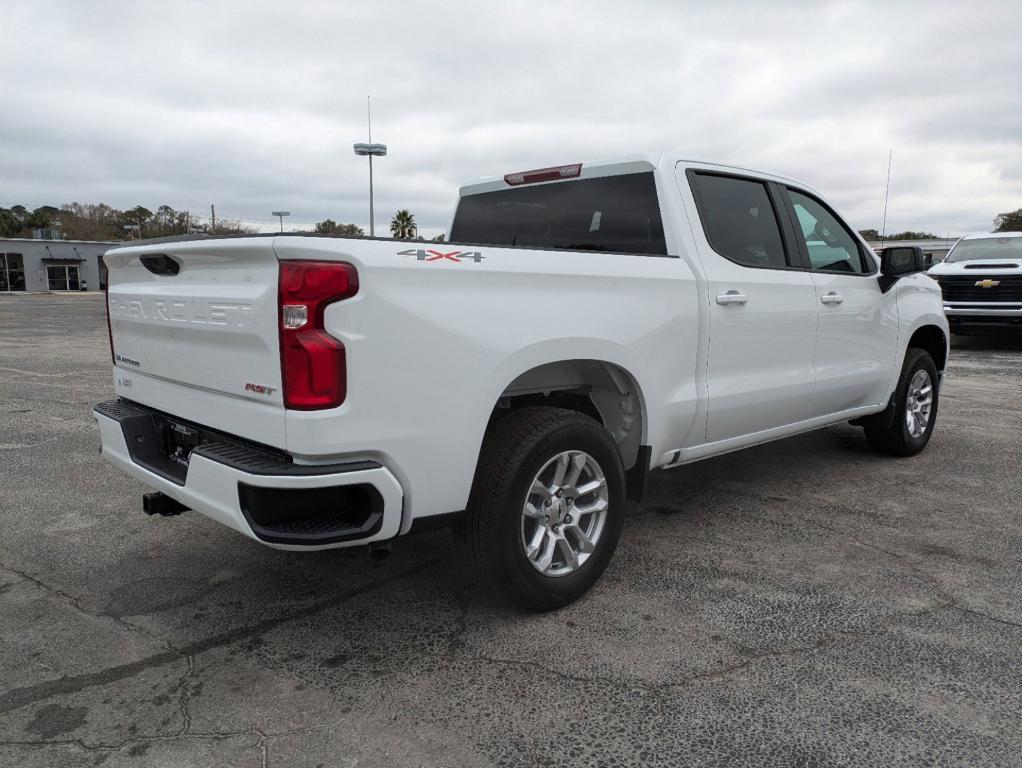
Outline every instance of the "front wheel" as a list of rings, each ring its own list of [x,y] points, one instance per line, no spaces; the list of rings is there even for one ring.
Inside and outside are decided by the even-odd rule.
[[[457,532],[463,554],[486,585],[515,604],[531,610],[544,611],[567,605],[585,594],[599,578],[615,550],[623,524],[625,501],[625,477],[620,455],[609,433],[585,414],[557,408],[529,407],[513,412],[493,425],[482,448],[478,469],[463,523]]]
[[[894,396],[894,415],[889,424],[877,423],[866,423],[865,432],[868,443],[874,450],[896,456],[912,456],[923,450],[930,438],[936,422],[939,390],[939,378],[933,359],[926,351],[916,348],[908,348],[902,370]]]

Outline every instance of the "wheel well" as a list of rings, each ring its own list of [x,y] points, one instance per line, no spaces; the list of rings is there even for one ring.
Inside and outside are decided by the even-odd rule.
[[[947,361],[947,340],[942,330],[938,326],[929,325],[921,327],[914,332],[907,346],[918,348],[928,352],[933,359],[938,372],[943,372]]]
[[[616,442],[626,469],[633,467],[636,463],[643,440],[644,423],[641,393],[633,377],[624,369],[614,364],[596,360],[569,360],[544,364],[521,374],[504,390],[491,413],[490,425],[517,408],[537,405],[558,407],[581,412],[595,419],[605,427]]]

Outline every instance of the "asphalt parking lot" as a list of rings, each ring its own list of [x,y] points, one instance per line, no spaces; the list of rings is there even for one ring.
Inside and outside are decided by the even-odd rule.
[[[554,614],[527,616],[495,604],[466,576],[446,531],[399,540],[389,561],[375,563],[361,549],[299,555],[266,549],[196,514],[153,520],[139,511],[143,487],[100,461],[91,406],[112,393],[102,297],[94,295],[0,297],[0,766],[535,766],[594,765],[786,766],[1022,765],[1022,343],[957,339],[935,435],[926,453],[897,461],[870,453],[859,429],[844,425],[654,476],[648,500],[632,509],[616,556],[600,585],[582,602]]]

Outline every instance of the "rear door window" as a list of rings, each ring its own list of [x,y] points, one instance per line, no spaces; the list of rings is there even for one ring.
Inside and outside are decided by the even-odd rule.
[[[667,251],[658,199],[652,172],[639,173],[527,186],[464,196],[460,199],[451,230],[451,241],[457,243],[522,246],[537,248],[557,248],[573,250],[665,255]]]
[[[717,253],[741,265],[760,268],[784,268],[789,265],[775,211],[764,183],[756,180],[704,173],[691,173],[690,179],[705,234],[710,245]]]

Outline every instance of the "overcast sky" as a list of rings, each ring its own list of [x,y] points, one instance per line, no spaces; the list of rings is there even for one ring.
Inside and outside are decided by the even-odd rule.
[[[1022,207],[1022,3],[1014,2],[762,3],[604,2],[412,3],[362,2],[133,2],[0,0],[0,206],[103,202],[119,207],[167,205],[206,214],[214,201],[220,216],[270,224],[270,210],[290,209],[293,223],[334,219],[368,226],[366,160],[353,156],[351,143],[366,140],[366,93],[373,96],[373,140],[388,143],[390,154],[375,165],[377,223],[384,228],[396,208],[409,208],[426,234],[445,231],[459,183],[480,176],[646,150],[664,150],[787,174],[821,189],[857,228],[881,227],[888,149],[894,150],[887,230],[924,229],[939,234],[988,229],[995,214]]]

